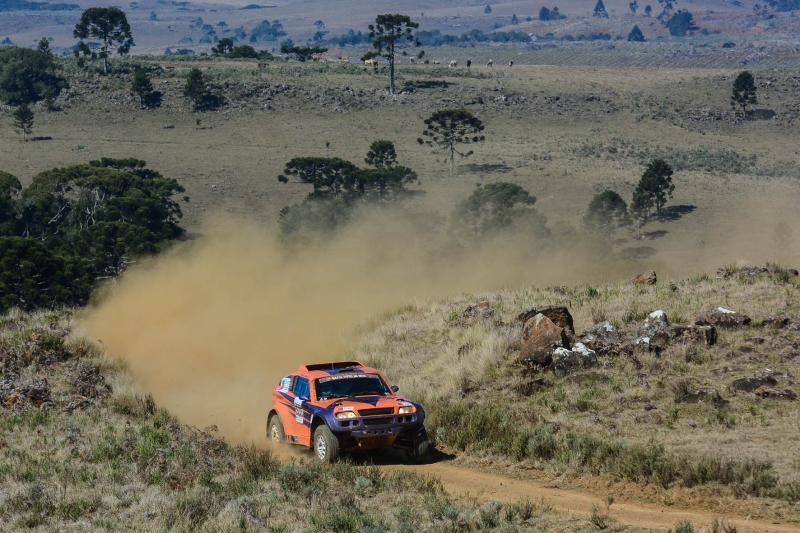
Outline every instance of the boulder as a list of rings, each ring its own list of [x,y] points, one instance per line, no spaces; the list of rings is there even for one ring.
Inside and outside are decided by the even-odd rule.
[[[771,376],[755,376],[753,377],[748,377],[735,380],[731,383],[731,387],[735,390],[746,392],[753,392],[762,387],[773,387],[778,384],[777,380]]]
[[[785,327],[789,325],[791,321],[789,317],[773,315],[769,315],[762,320],[762,327],[772,329],[780,329]]]
[[[647,340],[652,346],[662,347],[666,346],[669,342],[673,332],[665,313],[660,309],[649,314],[648,316],[639,328],[638,332],[640,337]]]
[[[562,306],[554,306],[539,309],[532,307],[522,311],[517,316],[517,320],[524,324],[536,315],[541,314],[545,316],[558,326],[565,329],[568,334],[575,335],[573,319],[568,309]]]
[[[522,334],[522,345],[520,355],[520,361],[527,364],[543,366],[548,366],[552,361],[554,349],[561,348],[569,349],[569,342],[564,328],[558,326],[551,320],[543,314],[537,314],[524,323]]]
[[[638,285],[653,285],[657,283],[657,273],[653,270],[648,270],[637,275],[633,278],[631,280],[632,283]]]
[[[461,316],[463,318],[489,318],[493,316],[495,311],[492,305],[487,301],[469,305],[462,311]]]
[[[596,353],[588,348],[583,343],[577,343],[571,350],[564,348],[558,348],[554,350],[552,362],[552,370],[556,376],[563,376],[575,370],[586,368],[590,368],[598,366]]]
[[[613,325],[606,321],[595,325],[583,332],[582,336],[584,344],[589,348],[602,355],[619,354],[619,346],[622,341],[622,337],[618,330]]]
[[[695,344],[707,346],[711,346],[715,344],[717,340],[717,332],[715,326],[704,326],[690,325],[688,326],[673,326],[672,330],[675,340],[684,344]]]
[[[792,401],[797,400],[798,396],[794,391],[787,389],[776,389],[771,387],[763,386],[754,391],[755,395],[763,399],[766,399],[778,401]]]
[[[742,327],[750,324],[751,320],[749,316],[721,307],[703,312],[694,320],[696,325],[730,328]]]
[[[791,268],[787,270],[788,273],[795,277],[796,277],[800,276],[800,272],[797,271],[799,270],[792,268]]]

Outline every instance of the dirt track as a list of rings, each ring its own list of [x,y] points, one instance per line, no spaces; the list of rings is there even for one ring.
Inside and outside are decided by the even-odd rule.
[[[551,503],[556,510],[588,515],[592,504],[601,504],[600,499],[594,495],[548,487],[534,482],[513,479],[469,470],[442,463],[418,466],[403,466],[418,473],[440,478],[447,491],[453,494],[461,494],[468,492],[473,496],[483,499],[507,502],[527,498],[535,502],[543,497]],[[703,528],[710,528],[712,521],[722,517],[709,512],[633,503],[618,502],[611,505],[610,516],[623,524],[645,528],[673,528],[678,522],[691,521],[697,531]],[[751,520],[740,517],[725,516],[726,521],[741,531],[768,532],[772,533],[800,531],[800,527],[790,524]]]

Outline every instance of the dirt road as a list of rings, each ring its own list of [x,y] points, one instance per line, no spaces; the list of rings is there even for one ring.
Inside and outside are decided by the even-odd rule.
[[[544,486],[531,481],[512,479],[496,475],[478,472],[442,463],[437,463],[420,466],[402,467],[410,469],[420,474],[430,475],[440,478],[447,491],[455,495],[467,492],[480,499],[508,502],[525,498],[536,501],[543,497],[551,503],[556,510],[588,515],[592,504],[601,504],[601,498],[595,495],[569,491]],[[709,529],[713,520],[721,516],[704,511],[635,503],[616,502],[611,506],[610,516],[623,524],[645,528],[673,528],[678,523],[691,520],[696,532],[705,527]],[[800,532],[800,526],[784,523],[774,523],[738,517],[726,516],[726,521],[743,532],[748,531],[764,533]]]

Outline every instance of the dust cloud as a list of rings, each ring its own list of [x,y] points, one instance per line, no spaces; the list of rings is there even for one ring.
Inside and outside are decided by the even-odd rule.
[[[103,341],[109,355],[126,359],[137,382],[183,422],[203,428],[214,423],[230,443],[263,442],[271,392],[281,378],[304,363],[338,359],[353,345],[348,333],[365,320],[401,305],[457,294],[536,284],[617,282],[644,267],[658,269],[659,276],[684,274],[673,265],[651,260],[641,264],[615,262],[560,249],[557,243],[546,250],[520,236],[496,241],[473,250],[432,247],[414,216],[367,218],[315,246],[288,246],[276,237],[272,228],[257,228],[231,219],[208,221],[201,239],[182,245],[151,262],[130,270],[100,305],[88,313],[83,325],[90,334]]]

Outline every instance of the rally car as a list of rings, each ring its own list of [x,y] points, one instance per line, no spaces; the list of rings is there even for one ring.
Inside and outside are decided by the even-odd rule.
[[[410,462],[423,463],[427,457],[429,445],[424,423],[425,413],[420,405],[397,395],[398,386],[390,386],[378,370],[363,365],[356,361],[301,365],[297,371],[283,378],[273,392],[272,405],[267,420],[267,438],[275,445],[287,443],[309,447],[321,462],[335,461],[342,450],[363,450],[392,447],[404,450]]]

